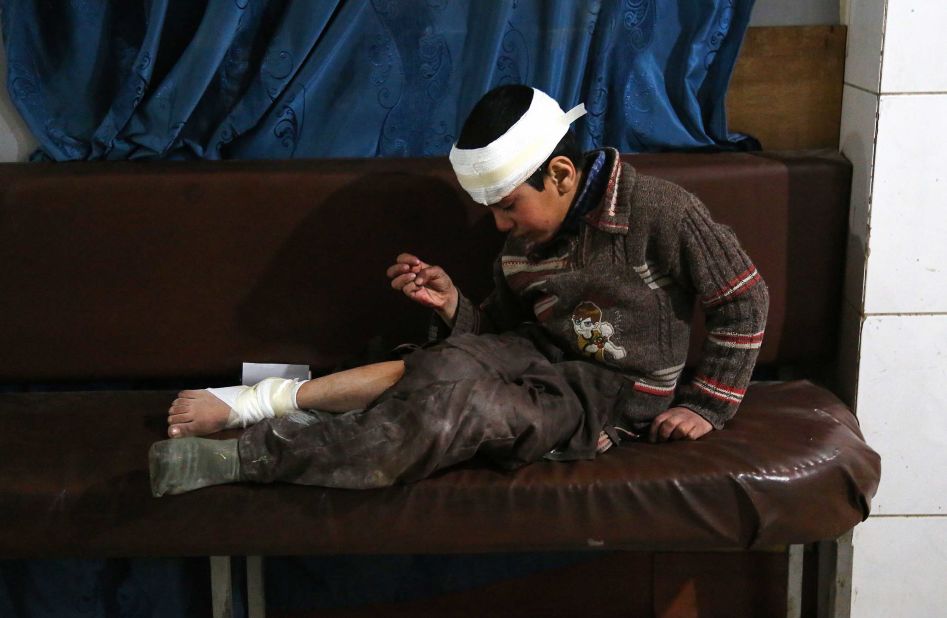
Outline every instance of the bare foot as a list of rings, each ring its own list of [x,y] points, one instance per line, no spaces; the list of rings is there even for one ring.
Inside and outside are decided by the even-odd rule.
[[[229,406],[218,398],[205,390],[185,390],[178,393],[178,398],[173,401],[168,413],[168,435],[172,438],[192,437],[208,435],[222,430],[226,426],[230,411]]]

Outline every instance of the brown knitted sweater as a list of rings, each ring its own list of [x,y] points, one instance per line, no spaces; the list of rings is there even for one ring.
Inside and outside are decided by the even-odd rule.
[[[584,356],[625,376],[632,386],[626,412],[614,421],[622,427],[622,419],[652,418],[674,404],[692,409],[719,429],[735,413],[747,387],[762,339],[768,304],[766,285],[729,228],[713,221],[704,205],[693,195],[671,182],[638,174],[632,166],[620,162],[617,151],[605,149],[606,164],[598,176],[600,198],[573,232],[564,232],[540,247],[509,236],[494,267],[495,290],[478,308],[462,295],[452,333],[503,332],[525,321],[537,322],[561,350],[573,358]],[[695,298],[705,312],[708,335],[693,379],[684,385],[679,382],[686,359]]]

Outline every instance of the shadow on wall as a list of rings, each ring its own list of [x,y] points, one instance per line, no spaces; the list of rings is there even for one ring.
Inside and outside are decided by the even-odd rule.
[[[436,177],[394,173],[375,173],[364,176],[333,193],[314,206],[270,262],[237,309],[238,327],[269,346],[306,344],[317,356],[308,360],[315,369],[330,368],[355,356],[364,356],[367,347],[388,349],[405,342],[422,343],[426,338],[431,312],[392,289],[385,272],[401,252],[411,252],[429,263],[442,266],[466,295],[478,302],[492,288],[491,264],[503,241],[486,209],[469,212],[457,188]]]

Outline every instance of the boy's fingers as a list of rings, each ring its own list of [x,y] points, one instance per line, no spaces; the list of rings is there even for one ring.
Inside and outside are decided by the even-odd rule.
[[[690,423],[682,422],[676,425],[670,437],[673,439],[678,440],[687,438],[691,428]]]
[[[424,268],[430,266],[416,256],[408,253],[401,253],[396,258],[396,263],[407,265],[413,269],[417,267]]]
[[[420,271],[417,276],[416,283],[419,285],[429,285],[435,282],[442,284],[449,280],[444,270],[436,265],[431,267],[428,267]],[[435,286],[436,287],[444,287],[443,285]]]
[[[664,433],[664,427],[670,420],[669,416],[665,413],[663,413],[655,418],[651,426],[649,437],[650,441],[653,442],[663,441],[667,437]]]
[[[712,425],[707,421],[701,417],[704,422],[695,423],[695,427],[693,431],[694,437],[693,439],[697,439],[709,433],[714,429]]]
[[[413,300],[421,303],[427,306],[435,306],[435,303],[431,296],[431,292],[428,288],[421,286],[417,286],[413,281],[405,286],[404,291],[407,296]]]
[[[658,427],[663,420],[663,414],[658,416],[653,420],[649,429],[649,437],[648,435],[649,442],[656,443]]]
[[[417,273],[419,277],[422,277],[426,279],[432,279],[438,275],[439,271],[444,272],[439,267],[435,266],[431,266],[422,269]]]
[[[420,259],[413,255],[408,253],[400,253],[396,258],[396,263],[406,264],[412,266],[420,263]]]
[[[701,437],[710,431],[712,427],[707,421],[695,413],[689,413],[679,409],[676,411],[670,410],[662,413],[655,418],[650,428],[649,437],[650,442],[662,442],[670,440],[690,439],[695,440]]]
[[[393,278],[410,271],[411,267],[406,264],[399,263],[391,266],[386,270],[386,274],[389,278]]]
[[[404,289],[406,285],[410,283],[415,279],[416,275],[412,273],[406,273],[391,279],[391,286],[393,289],[400,290]]]
[[[663,442],[670,439],[674,433],[679,423],[672,418],[669,418],[663,423],[659,429],[659,434]]]

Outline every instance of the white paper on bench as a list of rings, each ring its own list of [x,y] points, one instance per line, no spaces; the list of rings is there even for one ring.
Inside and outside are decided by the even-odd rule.
[[[294,364],[268,363],[254,363],[244,362],[242,370],[242,384],[248,386],[254,385],[266,378],[274,377],[290,379],[298,378],[304,380],[311,379],[311,372],[308,365]]]

